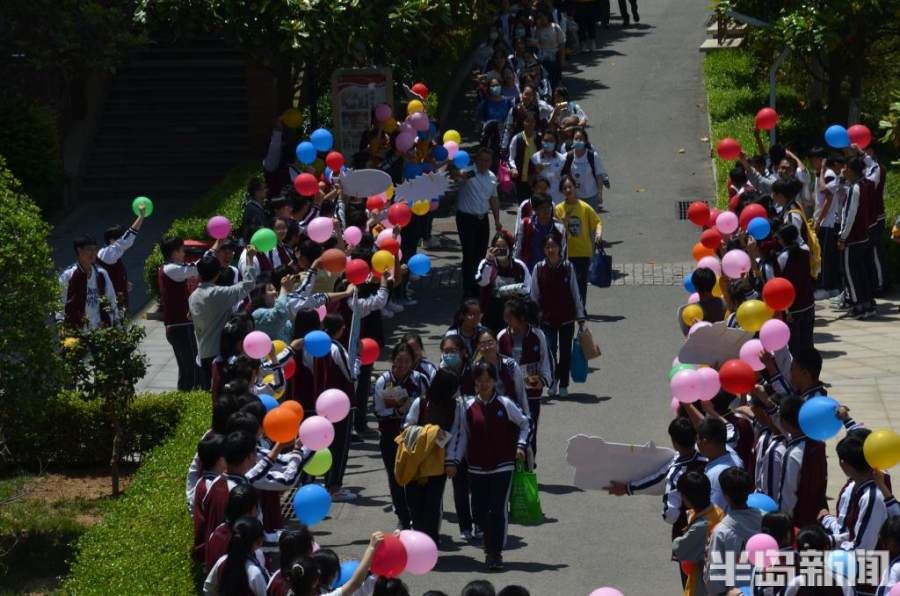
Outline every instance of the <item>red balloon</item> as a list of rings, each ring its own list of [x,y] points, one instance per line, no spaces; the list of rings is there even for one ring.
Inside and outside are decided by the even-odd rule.
[[[708,204],[702,201],[694,201],[689,206],[687,212],[687,216],[690,221],[696,225],[703,226],[709,221],[710,209]]]
[[[702,233],[700,237],[700,243],[705,247],[712,250],[716,250],[720,247],[722,240],[722,234],[715,228],[709,228]]]
[[[796,297],[796,292],[794,286],[788,279],[781,277],[776,277],[766,282],[763,288],[763,300],[772,310],[779,311],[788,309],[793,303]]]
[[[711,208],[709,218],[707,222],[707,227],[715,227],[715,222],[718,217],[722,212],[719,208]]]
[[[400,249],[400,243],[396,238],[392,236],[383,240],[379,246],[380,249],[388,251],[396,257]]]
[[[302,196],[315,196],[319,190],[318,183],[314,175],[307,173],[300,173],[294,180],[294,186],[297,192]]]
[[[384,539],[375,549],[372,557],[370,569],[373,574],[385,577],[397,577],[401,575],[405,569],[407,562],[407,553],[405,547],[397,536],[393,534],[385,534]]]
[[[339,249],[333,248],[323,252],[320,258],[322,264],[328,272],[335,274],[339,274],[345,270],[347,262],[345,253]]]
[[[374,339],[368,338],[362,338],[360,341],[361,345],[360,354],[360,358],[361,364],[366,365],[373,364],[378,358],[380,354],[380,346]]]
[[[388,208],[388,221],[395,226],[403,227],[409,224],[412,216],[412,212],[406,203],[400,202],[402,203],[395,203]]]
[[[336,173],[339,173],[345,162],[344,157],[341,153],[336,151],[332,151],[327,154],[325,161],[327,167]]]
[[[755,118],[755,125],[758,130],[771,130],[775,128],[778,116],[776,111],[772,108],[766,107],[758,111]]]
[[[287,380],[293,377],[296,371],[296,362],[294,358],[290,358],[283,367],[282,371],[285,379]]]
[[[729,199],[728,208],[731,211],[736,212],[737,208],[740,203],[741,197],[740,195],[734,195]]]
[[[376,212],[380,211],[384,208],[385,204],[385,199],[381,196],[375,195],[367,198],[366,204],[366,209],[370,211],[374,211]]]
[[[717,145],[717,152],[720,158],[724,160],[729,161],[737,159],[742,150],[740,143],[735,138],[723,138]]]
[[[722,388],[728,392],[737,395],[749,393],[754,387],[756,383],[756,374],[752,369],[751,365],[739,359],[733,359],[725,362],[719,370],[719,375]]]
[[[757,203],[752,203],[745,206],[739,217],[740,228],[745,231],[751,220],[757,217],[767,218],[768,216],[765,207]]]
[[[851,143],[855,144],[862,149],[866,148],[871,143],[872,137],[871,131],[864,125],[860,124],[856,124],[847,128],[848,135],[850,139]]]
[[[426,99],[429,93],[429,89],[427,87],[424,83],[419,82],[412,85],[411,90],[418,95],[423,99]]]
[[[364,260],[360,259],[353,259],[345,266],[345,276],[348,282],[357,285],[365,282],[369,274],[370,270],[368,263]]]

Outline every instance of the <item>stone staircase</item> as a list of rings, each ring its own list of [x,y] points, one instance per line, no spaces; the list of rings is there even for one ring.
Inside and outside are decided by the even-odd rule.
[[[146,195],[155,200],[178,201],[196,198],[216,182],[229,167],[248,156],[248,96],[244,58],[241,52],[225,48],[219,40],[200,40],[176,47],[149,47],[129,61],[117,74],[112,82],[92,149],[83,170],[79,196],[81,200],[120,200],[130,202],[135,196]]]
[[[720,50],[737,48],[741,46],[747,31],[747,25],[736,21],[727,16],[723,11],[715,11],[708,20],[706,28],[707,38],[701,45],[699,50],[705,53]]]

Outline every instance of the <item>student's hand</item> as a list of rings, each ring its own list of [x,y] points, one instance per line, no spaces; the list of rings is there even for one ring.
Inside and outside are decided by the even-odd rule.
[[[846,245],[844,241],[842,240],[838,240],[837,245],[837,247],[839,251],[843,251],[845,249]]]
[[[845,423],[849,417],[849,411],[850,411],[848,407],[844,405],[839,405],[836,410],[835,414],[838,419]]]
[[[875,469],[873,471],[873,478],[880,491],[881,491],[885,501],[893,496],[890,489],[887,484],[885,472],[881,470]]]
[[[252,244],[247,246],[245,251],[246,253],[246,261],[248,266],[252,266],[254,258],[257,254],[257,249]]]
[[[830,514],[828,510],[823,508],[824,509],[821,509],[817,515],[817,521],[821,521],[822,519]]]
[[[627,484],[619,481],[611,481],[610,485],[603,488],[610,494],[617,496],[622,496],[627,494]]]
[[[521,447],[518,447],[516,453],[516,459],[518,462],[522,462],[526,460],[526,454],[525,450]]]
[[[513,168],[512,167],[509,171],[511,178],[516,179],[520,178],[519,177],[519,173],[517,169]]]
[[[374,549],[381,543],[383,542],[384,538],[384,532],[376,531],[371,534],[370,538],[369,547]]]
[[[140,202],[138,206],[139,214],[139,218],[143,219],[145,217],[146,213],[147,203],[143,201],[141,202]]]
[[[486,260],[491,263],[496,263],[496,254],[497,250],[496,247],[489,247],[486,254],[485,259]]]
[[[444,469],[445,473],[447,477],[452,479],[456,475],[457,471],[457,467],[454,465],[446,465]]]

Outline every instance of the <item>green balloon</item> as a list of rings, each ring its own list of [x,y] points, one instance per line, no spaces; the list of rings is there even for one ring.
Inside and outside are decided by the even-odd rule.
[[[689,364],[685,364],[681,363],[683,364],[678,364],[672,367],[668,374],[669,381],[679,372],[686,370],[694,370],[696,366]]]
[[[333,461],[333,456],[328,448],[324,448],[324,449],[317,451],[304,467],[304,472],[312,476],[322,476],[331,468]]]
[[[136,216],[140,216],[139,206],[142,204],[146,205],[144,216],[149,217],[153,212],[154,207],[152,201],[147,197],[143,196],[139,196],[133,200],[132,207],[133,211]]]
[[[277,238],[275,232],[269,228],[261,228],[255,232],[251,238],[251,243],[259,252],[267,252],[275,248],[277,243]]]

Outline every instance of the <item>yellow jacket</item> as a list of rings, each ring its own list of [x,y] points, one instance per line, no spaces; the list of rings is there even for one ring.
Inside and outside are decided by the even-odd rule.
[[[431,476],[438,476],[444,474],[444,465],[445,449],[438,445],[438,438],[441,431],[439,425],[430,424],[423,426],[409,426],[399,435],[395,438],[398,448],[396,456],[394,473],[396,481],[402,487],[415,480],[423,480]]]

